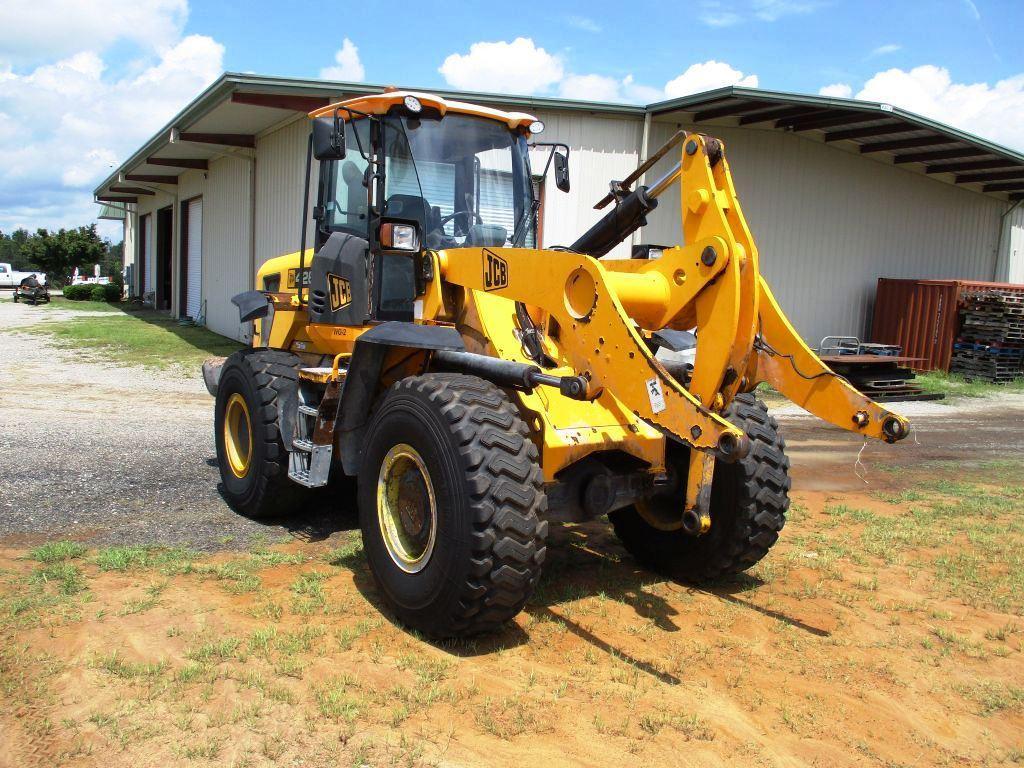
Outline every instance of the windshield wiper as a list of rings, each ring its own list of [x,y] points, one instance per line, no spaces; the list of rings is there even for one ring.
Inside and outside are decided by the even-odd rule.
[[[527,233],[525,226],[531,218],[535,217],[540,207],[540,202],[537,200],[532,200],[529,208],[524,210],[515,228],[512,238],[512,247],[521,247],[521,240],[525,242],[525,237]]]

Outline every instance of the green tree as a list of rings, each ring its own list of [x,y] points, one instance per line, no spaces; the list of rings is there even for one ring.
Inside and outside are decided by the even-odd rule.
[[[27,230],[19,228],[10,235],[0,232],[0,262],[11,263],[15,270],[22,270],[33,267],[22,253],[22,249],[30,236]]]
[[[91,268],[92,264],[101,263],[107,254],[107,245],[100,238],[95,224],[74,229],[61,229],[53,234],[45,229],[40,229],[33,235],[29,237],[21,249],[21,253],[34,268],[46,273],[48,280],[52,285],[60,286],[68,282],[75,267],[82,269]]]

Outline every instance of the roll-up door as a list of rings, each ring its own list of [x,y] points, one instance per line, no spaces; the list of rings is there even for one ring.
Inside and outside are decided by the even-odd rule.
[[[197,198],[188,202],[187,227],[187,258],[186,301],[185,314],[194,319],[198,318],[201,308],[202,240],[202,198]]]

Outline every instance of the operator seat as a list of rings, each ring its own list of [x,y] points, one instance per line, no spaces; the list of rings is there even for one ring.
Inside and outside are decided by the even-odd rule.
[[[427,235],[439,227],[440,214],[438,208],[432,208],[426,199],[418,195],[402,194],[395,193],[388,198],[385,205],[386,216],[414,220],[419,224],[421,236],[426,239]]]
[[[366,191],[363,185],[364,175],[353,160],[346,160],[342,163],[341,174],[342,178],[347,188],[346,206],[349,210],[346,213],[348,225],[356,227],[365,226],[366,216]],[[362,204],[357,204],[357,201],[362,201]]]

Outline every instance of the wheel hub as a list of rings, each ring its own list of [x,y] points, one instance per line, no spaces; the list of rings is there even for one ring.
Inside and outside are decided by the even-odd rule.
[[[378,520],[384,543],[392,559],[399,568],[409,573],[417,573],[425,567],[433,550],[436,539],[437,519],[436,501],[429,475],[422,458],[416,450],[407,444],[398,444],[390,449],[382,462],[378,480],[377,497]]]
[[[243,478],[247,475],[252,458],[253,444],[251,421],[248,408],[244,398],[241,394],[236,392],[232,394],[226,406],[224,422],[224,445],[229,468],[236,477]]]

